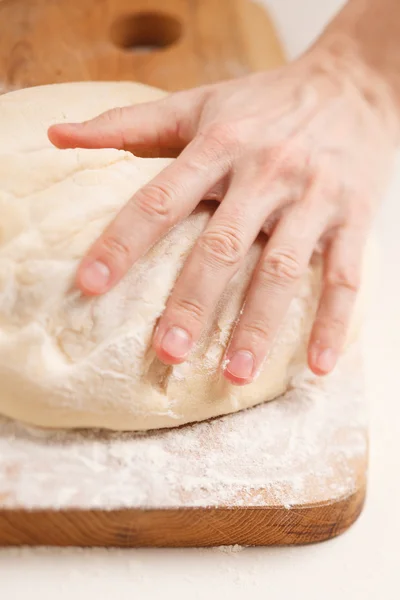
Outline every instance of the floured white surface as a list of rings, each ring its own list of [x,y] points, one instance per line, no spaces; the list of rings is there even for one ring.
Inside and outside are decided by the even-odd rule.
[[[334,374],[324,379],[318,379],[307,372],[294,381],[294,388],[279,399],[234,415],[178,429],[141,434],[131,434],[96,432],[51,432],[27,427],[7,419],[0,420],[0,508],[101,508],[140,507],[258,506],[282,504],[286,506],[337,499],[351,494],[356,488],[366,454],[366,425],[364,399],[356,348],[351,348]]]

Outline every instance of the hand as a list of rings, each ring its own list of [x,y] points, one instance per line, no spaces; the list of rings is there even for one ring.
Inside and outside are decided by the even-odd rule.
[[[248,291],[245,306],[226,353],[225,376],[235,384],[251,383],[268,353],[300,279],[317,247],[325,252],[323,289],[309,344],[309,365],[317,375],[332,371],[343,344],[359,285],[363,249],[393,153],[394,143],[383,94],[379,94],[379,83],[357,75],[357,64],[345,64],[324,49],[316,48],[294,63],[273,72],[257,74],[241,79],[173,94],[160,101],[113,110],[85,123],[51,127],[49,137],[57,147],[114,148],[123,149],[150,146],[184,148],[178,159],[135,194],[81,262],[76,283],[85,294],[105,294],[150,247],[174,225],[186,217],[215,186],[222,185],[225,193],[213,218],[192,251],[170,297],[154,337],[154,349],[161,360],[171,365],[185,361],[229,280],[235,273],[260,230],[267,230],[270,235]]]

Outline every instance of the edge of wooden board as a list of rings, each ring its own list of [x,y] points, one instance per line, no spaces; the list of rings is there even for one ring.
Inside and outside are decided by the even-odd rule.
[[[0,546],[28,546],[123,547],[206,547],[228,545],[256,546],[303,545],[325,541],[341,535],[356,521],[362,512],[366,495],[365,479],[359,488],[349,497],[320,505],[295,507],[288,509],[280,507],[244,507],[157,509],[85,510],[0,510]]]

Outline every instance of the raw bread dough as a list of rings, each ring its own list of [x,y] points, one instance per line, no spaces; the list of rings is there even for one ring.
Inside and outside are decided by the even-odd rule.
[[[230,283],[209,327],[187,363],[173,367],[162,365],[150,348],[152,333],[185,258],[212,214],[212,208],[205,204],[183,223],[177,226],[140,261],[114,290],[99,298],[83,298],[72,285],[80,258],[135,191],[169,163],[169,159],[140,159],[127,152],[114,150],[55,150],[47,139],[46,130],[51,123],[87,119],[109,108],[162,97],[162,91],[133,83],[76,83],[32,88],[0,96],[0,413],[44,427],[99,427],[120,430],[141,430],[175,426],[236,411],[276,397],[286,390],[291,376],[304,366],[306,345],[319,292],[320,266],[316,259],[304,277],[264,369],[253,384],[243,387],[232,386],[222,377],[220,368],[224,349],[241,306],[249,278],[265,241],[258,240],[247,257],[243,267]],[[352,332],[357,330],[357,311]]]

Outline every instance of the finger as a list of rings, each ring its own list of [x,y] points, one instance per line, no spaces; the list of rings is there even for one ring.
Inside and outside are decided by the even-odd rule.
[[[173,162],[134,195],[91,248],[79,267],[77,277],[77,285],[86,294],[102,294],[112,288],[127,272],[134,262],[142,256],[172,227],[186,216],[191,213],[207,192],[226,174],[230,167],[229,148],[213,144],[213,140],[205,140],[198,138],[188,145],[179,158]]]
[[[49,128],[48,135],[51,142],[58,148],[112,148],[130,150],[134,148],[140,149],[156,146],[162,148],[182,148],[193,138],[199,116],[205,97],[205,87],[190,91],[177,93],[160,100],[126,107],[112,109],[90,120],[80,123],[70,123],[54,125]]]
[[[227,176],[222,180],[212,187],[205,195],[203,199],[212,201],[221,202],[225,196],[227,192],[229,185],[229,177]]]
[[[267,203],[258,201],[257,190],[252,186],[247,177],[236,174],[231,183],[230,189],[205,230],[198,240],[186,262],[182,272],[176,283],[163,315],[160,320],[154,339],[153,346],[159,358],[167,364],[176,364],[184,361],[209,320],[228,282],[238,269],[243,259],[259,232],[268,211]],[[249,190],[253,187],[251,197],[248,196]],[[253,210],[247,209],[250,203]]]
[[[323,289],[317,314],[310,337],[308,358],[310,367],[317,375],[324,375],[333,370],[344,345],[355,302],[360,284],[363,254],[366,236],[366,231],[364,227],[349,226],[340,228],[330,245],[326,254],[324,269],[324,280]]]
[[[267,245],[256,270],[247,297],[243,312],[227,350],[224,371],[225,377],[233,383],[241,385],[249,383],[257,376],[269,352],[298,285],[300,279],[307,268],[316,244],[324,229],[327,217],[321,210],[317,202],[319,195],[319,189],[312,189],[304,200],[293,207],[279,223]]]

